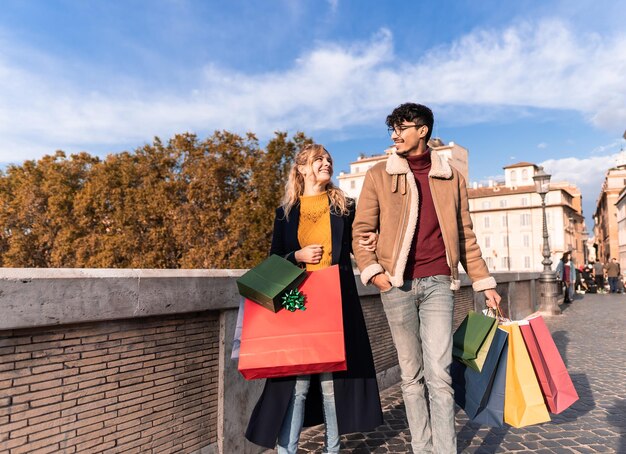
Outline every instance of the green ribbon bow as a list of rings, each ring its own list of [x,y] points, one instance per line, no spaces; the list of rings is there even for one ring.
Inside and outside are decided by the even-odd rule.
[[[305,296],[297,289],[292,289],[282,297],[282,306],[289,311],[294,312],[299,309],[304,311],[306,309],[304,305],[305,301]]]

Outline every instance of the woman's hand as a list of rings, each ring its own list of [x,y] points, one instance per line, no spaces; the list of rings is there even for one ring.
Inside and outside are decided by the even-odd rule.
[[[501,296],[499,295],[495,289],[488,289],[484,291],[485,298],[485,302],[488,307],[493,308],[495,309],[499,304],[501,300]]]
[[[360,247],[367,251],[372,252],[376,250],[378,235],[373,232],[369,232],[361,235],[361,239],[359,239],[359,243]]]
[[[322,245],[316,244],[312,244],[314,245],[309,245],[295,252],[295,257],[296,261],[300,263],[317,264],[320,262],[322,255],[323,249]]]
[[[383,273],[380,273],[376,275],[371,279],[371,283],[377,287],[381,292],[385,292],[389,290],[392,286],[392,285],[387,275]]]

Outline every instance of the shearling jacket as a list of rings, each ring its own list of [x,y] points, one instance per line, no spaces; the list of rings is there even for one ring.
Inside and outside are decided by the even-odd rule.
[[[415,179],[406,159],[393,152],[387,160],[372,167],[366,174],[359,200],[353,228],[353,249],[362,282],[367,285],[373,276],[382,272],[388,276],[392,285],[399,288],[404,283],[404,273],[415,231],[419,221],[418,217],[419,195]],[[460,288],[458,266],[460,262],[472,281],[474,290],[481,291],[496,287],[496,281],[490,275],[473,231],[469,210],[466,182],[457,170],[452,167],[436,153],[432,153],[429,184],[446,251],[447,261],[452,273],[451,289],[456,290]],[[379,232],[376,252],[370,252],[358,246],[358,241],[362,234],[368,232]]]

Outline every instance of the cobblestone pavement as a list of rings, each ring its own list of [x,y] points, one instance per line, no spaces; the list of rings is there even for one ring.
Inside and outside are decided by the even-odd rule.
[[[626,323],[626,295],[578,295],[573,304],[562,306],[563,315],[545,318],[567,366],[580,398],[574,405],[559,415],[552,415],[551,422],[519,429],[511,428],[488,428],[469,422],[464,412],[457,408],[456,420],[458,453],[506,453],[510,452],[555,453],[626,453],[626,354],[624,350],[624,327]],[[410,438],[399,384],[381,392],[385,423],[373,432],[352,434],[342,437],[342,453],[411,453]],[[303,431],[298,454],[321,453],[323,445],[323,425]]]

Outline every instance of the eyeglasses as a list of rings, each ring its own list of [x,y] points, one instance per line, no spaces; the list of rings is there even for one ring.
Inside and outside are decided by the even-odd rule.
[[[424,126],[423,124],[417,124],[415,125],[405,125],[389,126],[388,128],[388,132],[391,137],[395,131],[396,135],[401,136],[404,131],[413,127],[418,128]]]

